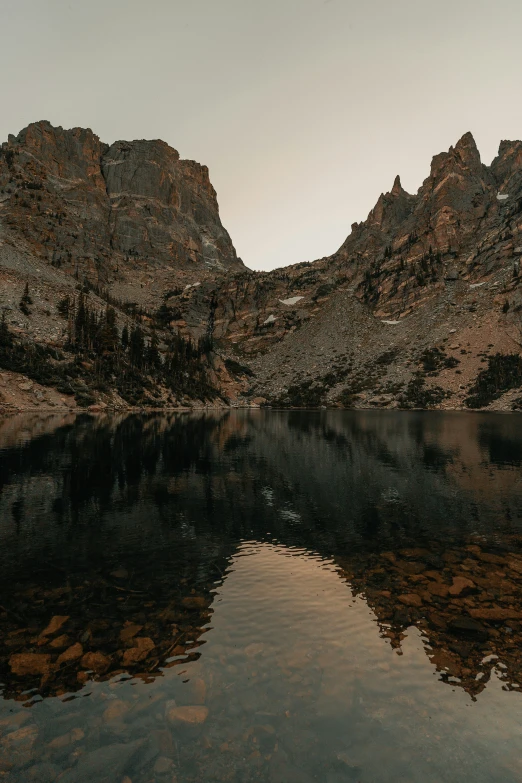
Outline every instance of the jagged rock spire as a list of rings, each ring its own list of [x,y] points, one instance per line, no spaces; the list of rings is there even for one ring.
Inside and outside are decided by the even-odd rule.
[[[467,165],[481,163],[480,154],[473,136],[471,132],[468,131],[461,137],[455,146],[455,151],[458,152],[463,160]]]
[[[393,196],[394,195],[398,195],[403,192],[403,189],[401,184],[400,175],[396,175],[391,192]]]

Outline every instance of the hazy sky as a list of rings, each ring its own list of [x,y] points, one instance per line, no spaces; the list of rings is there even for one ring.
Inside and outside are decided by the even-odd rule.
[[[108,144],[116,139],[163,138],[183,155],[208,165],[218,197],[222,219],[247,267],[266,269],[328,255],[338,248],[350,231],[350,223],[364,219],[382,191],[389,191],[398,172],[406,189],[415,192],[429,172],[430,157],[454,144],[464,132],[472,130],[485,163],[495,156],[500,139],[522,138],[522,0],[187,0],[0,0],[0,140],[36,120],[47,119],[56,125],[90,127]]]

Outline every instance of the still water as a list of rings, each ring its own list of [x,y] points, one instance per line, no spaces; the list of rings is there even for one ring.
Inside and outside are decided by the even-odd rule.
[[[516,414],[239,411],[222,413],[112,417],[28,415],[0,420],[0,779],[9,783],[189,783],[218,781],[291,783],[522,781],[522,418]]]

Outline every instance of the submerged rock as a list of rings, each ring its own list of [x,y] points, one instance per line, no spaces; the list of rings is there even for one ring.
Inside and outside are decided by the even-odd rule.
[[[103,714],[104,721],[111,721],[119,718],[129,710],[129,705],[118,698],[117,700],[113,700],[105,710]]]
[[[62,628],[62,626],[71,618],[68,616],[53,616],[47,627],[41,632],[40,636],[45,637],[53,635]]]
[[[19,676],[34,675],[45,675],[49,670],[51,659],[51,654],[25,653],[21,653],[11,656],[9,663],[12,673]]]
[[[191,706],[182,706],[170,707],[166,712],[166,720],[172,724],[182,724],[195,725],[203,723],[207,720],[209,712],[207,707],[199,705],[193,705]]]
[[[207,607],[207,601],[204,597],[198,596],[186,596],[182,601],[183,606],[189,609],[199,609]]]
[[[134,754],[143,744],[143,739],[132,742],[107,745],[86,753],[80,757],[76,766],[68,770],[60,776],[60,783],[115,783],[123,777],[124,770]]]
[[[0,755],[10,760],[8,761],[17,766],[21,766],[28,763],[32,757],[33,751],[38,735],[38,727],[31,725],[19,729],[9,734],[0,740]]]
[[[79,643],[75,643],[66,650],[58,657],[57,662],[58,665],[72,661],[82,658],[83,654],[83,646]]]
[[[399,596],[398,599],[400,602],[407,606],[417,607],[421,607],[423,602],[421,597],[413,592],[409,594],[404,594]]]
[[[522,611],[511,608],[506,608],[494,607],[492,608],[470,609],[470,615],[477,620],[481,620],[495,622],[499,622],[507,620],[522,620]]]
[[[155,647],[154,641],[147,637],[138,637],[134,639],[135,646],[126,650],[123,656],[123,666],[131,666],[145,659]]]
[[[107,671],[111,664],[111,659],[104,655],[103,653],[98,651],[94,652],[89,652],[84,655],[81,662],[82,665],[85,669],[94,671],[97,674],[103,674]]]
[[[127,642],[135,636],[142,630],[143,626],[133,623],[128,623],[120,632],[120,638],[122,642]]]
[[[457,596],[461,595],[465,591],[469,592],[471,590],[475,588],[475,584],[471,579],[464,577],[458,576],[453,578],[453,584],[449,588],[448,592],[453,596]]]
[[[463,616],[451,619],[449,623],[449,627],[458,633],[469,634],[481,638],[487,638],[488,634],[483,625],[470,617]]]

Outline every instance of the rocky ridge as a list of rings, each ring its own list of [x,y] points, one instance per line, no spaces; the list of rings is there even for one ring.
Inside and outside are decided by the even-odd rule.
[[[0,159],[0,268],[3,309],[12,328],[29,341],[63,344],[66,326],[56,313],[57,296],[74,291],[83,280],[100,308],[109,300],[119,311],[119,324],[137,313],[143,326],[197,339],[210,335],[213,341],[212,380],[229,405],[253,405],[370,407],[519,408],[522,379],[520,312],[522,308],[519,268],[522,251],[522,141],[502,141],[491,166],[484,166],[471,133],[466,133],[455,146],[433,158],[429,175],[415,196],[406,192],[397,176],[389,193],[382,194],[365,222],[354,225],[344,244],[332,256],[267,272],[252,272],[243,265],[219,219],[217,200],[205,167],[180,159],[177,152],[161,141],[118,142],[105,146],[89,129],[64,130],[43,122],[32,125],[2,145]],[[20,315],[18,301],[27,280],[34,291],[35,307],[29,316]],[[151,316],[162,307],[161,325]]]
[[[256,375],[249,392],[281,405],[348,405],[358,407],[466,407],[481,372],[496,355],[519,355],[522,338],[519,313],[522,309],[519,269],[522,250],[522,142],[503,141],[490,167],[483,165],[472,135],[467,132],[453,148],[432,158],[431,172],[416,195],[407,194],[397,176],[390,193],[382,194],[365,222],[352,225],[352,231],[339,250],[330,257],[262,274],[244,272],[224,282],[216,297],[215,334],[240,360],[245,359]],[[513,407],[520,396],[520,378],[516,376],[502,384],[473,407]]]

